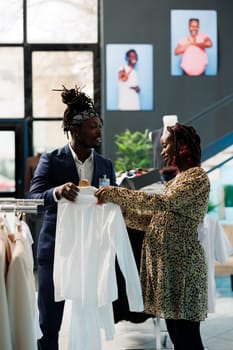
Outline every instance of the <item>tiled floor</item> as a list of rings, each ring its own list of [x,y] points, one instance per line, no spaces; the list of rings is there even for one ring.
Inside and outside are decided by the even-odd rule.
[[[216,305],[216,312],[209,315],[205,321],[201,323],[201,332],[204,345],[208,350],[233,350],[233,293],[231,289],[230,280],[229,276],[221,276],[216,279],[217,294]],[[121,321],[115,325],[116,333],[113,341],[105,341],[103,334],[102,339],[102,350],[145,350],[172,349],[172,345],[169,338],[166,338],[167,334],[164,321],[161,318],[159,327],[156,327],[156,320],[151,318],[145,321],[144,323],[136,324],[126,321]],[[67,339],[65,332],[60,338],[60,343],[59,350],[67,350]],[[187,345],[187,350],[189,350],[188,343]],[[160,341],[155,342],[160,338]]]
[[[201,327],[201,331],[204,345],[209,350],[233,350],[233,293],[230,286],[230,277],[220,277],[216,278],[217,292],[216,313],[210,314],[206,321],[202,322]],[[114,341],[105,341],[103,338],[103,350],[124,350],[132,349],[143,350],[172,349],[172,346],[168,340],[166,347],[163,345],[165,338],[166,332],[163,332],[165,329],[163,320],[160,320],[160,327],[161,345],[156,344],[156,333],[157,329],[153,319],[149,319],[142,324],[135,324],[125,321],[119,322],[116,326],[116,333]]]

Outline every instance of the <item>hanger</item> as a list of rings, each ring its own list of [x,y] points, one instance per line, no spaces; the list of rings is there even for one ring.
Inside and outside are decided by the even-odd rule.
[[[81,179],[79,182],[78,186],[81,187],[86,187],[90,186],[89,181],[86,179]]]
[[[26,213],[24,211],[21,216],[21,220],[26,223],[27,223],[26,217]]]

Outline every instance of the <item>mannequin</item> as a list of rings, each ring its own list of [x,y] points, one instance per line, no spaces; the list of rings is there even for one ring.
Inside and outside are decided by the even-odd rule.
[[[163,121],[163,128],[159,129],[156,129],[151,132],[151,137],[153,145],[153,165],[155,169],[157,169],[161,170],[165,165],[164,159],[161,156],[161,151],[162,151],[160,143],[160,139],[162,135],[165,131],[167,127],[167,126],[171,126],[176,124],[177,121],[178,123],[178,119],[177,115],[164,115],[162,119]]]

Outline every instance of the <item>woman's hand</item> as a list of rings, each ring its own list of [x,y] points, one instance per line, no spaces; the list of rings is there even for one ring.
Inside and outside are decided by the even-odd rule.
[[[121,206],[121,211],[123,216],[125,217],[127,213],[127,207],[123,206]]]
[[[74,184],[70,182],[68,182],[56,188],[55,193],[57,199],[59,200],[62,198],[64,198],[70,201],[74,202],[76,198],[79,191],[79,187]]]
[[[99,188],[95,193],[95,195],[97,198],[98,199],[97,204],[102,204],[106,202],[104,198],[105,193],[106,194],[109,187],[110,186],[103,186]]]

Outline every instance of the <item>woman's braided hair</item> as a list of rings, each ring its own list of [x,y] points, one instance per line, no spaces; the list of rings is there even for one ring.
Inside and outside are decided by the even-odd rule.
[[[64,132],[70,131],[72,125],[80,125],[84,121],[93,117],[99,117],[99,116],[95,109],[94,104],[91,98],[87,95],[79,88],[76,87],[71,89],[67,89],[63,84],[62,94],[61,92],[62,102],[67,106],[64,112],[63,122],[62,125]]]
[[[175,154],[176,161],[180,160],[188,162],[189,167],[200,166],[201,160],[201,155],[200,138],[195,129],[191,126],[185,125],[177,123],[173,126],[168,126],[167,129],[173,136],[176,147],[176,156]]]

